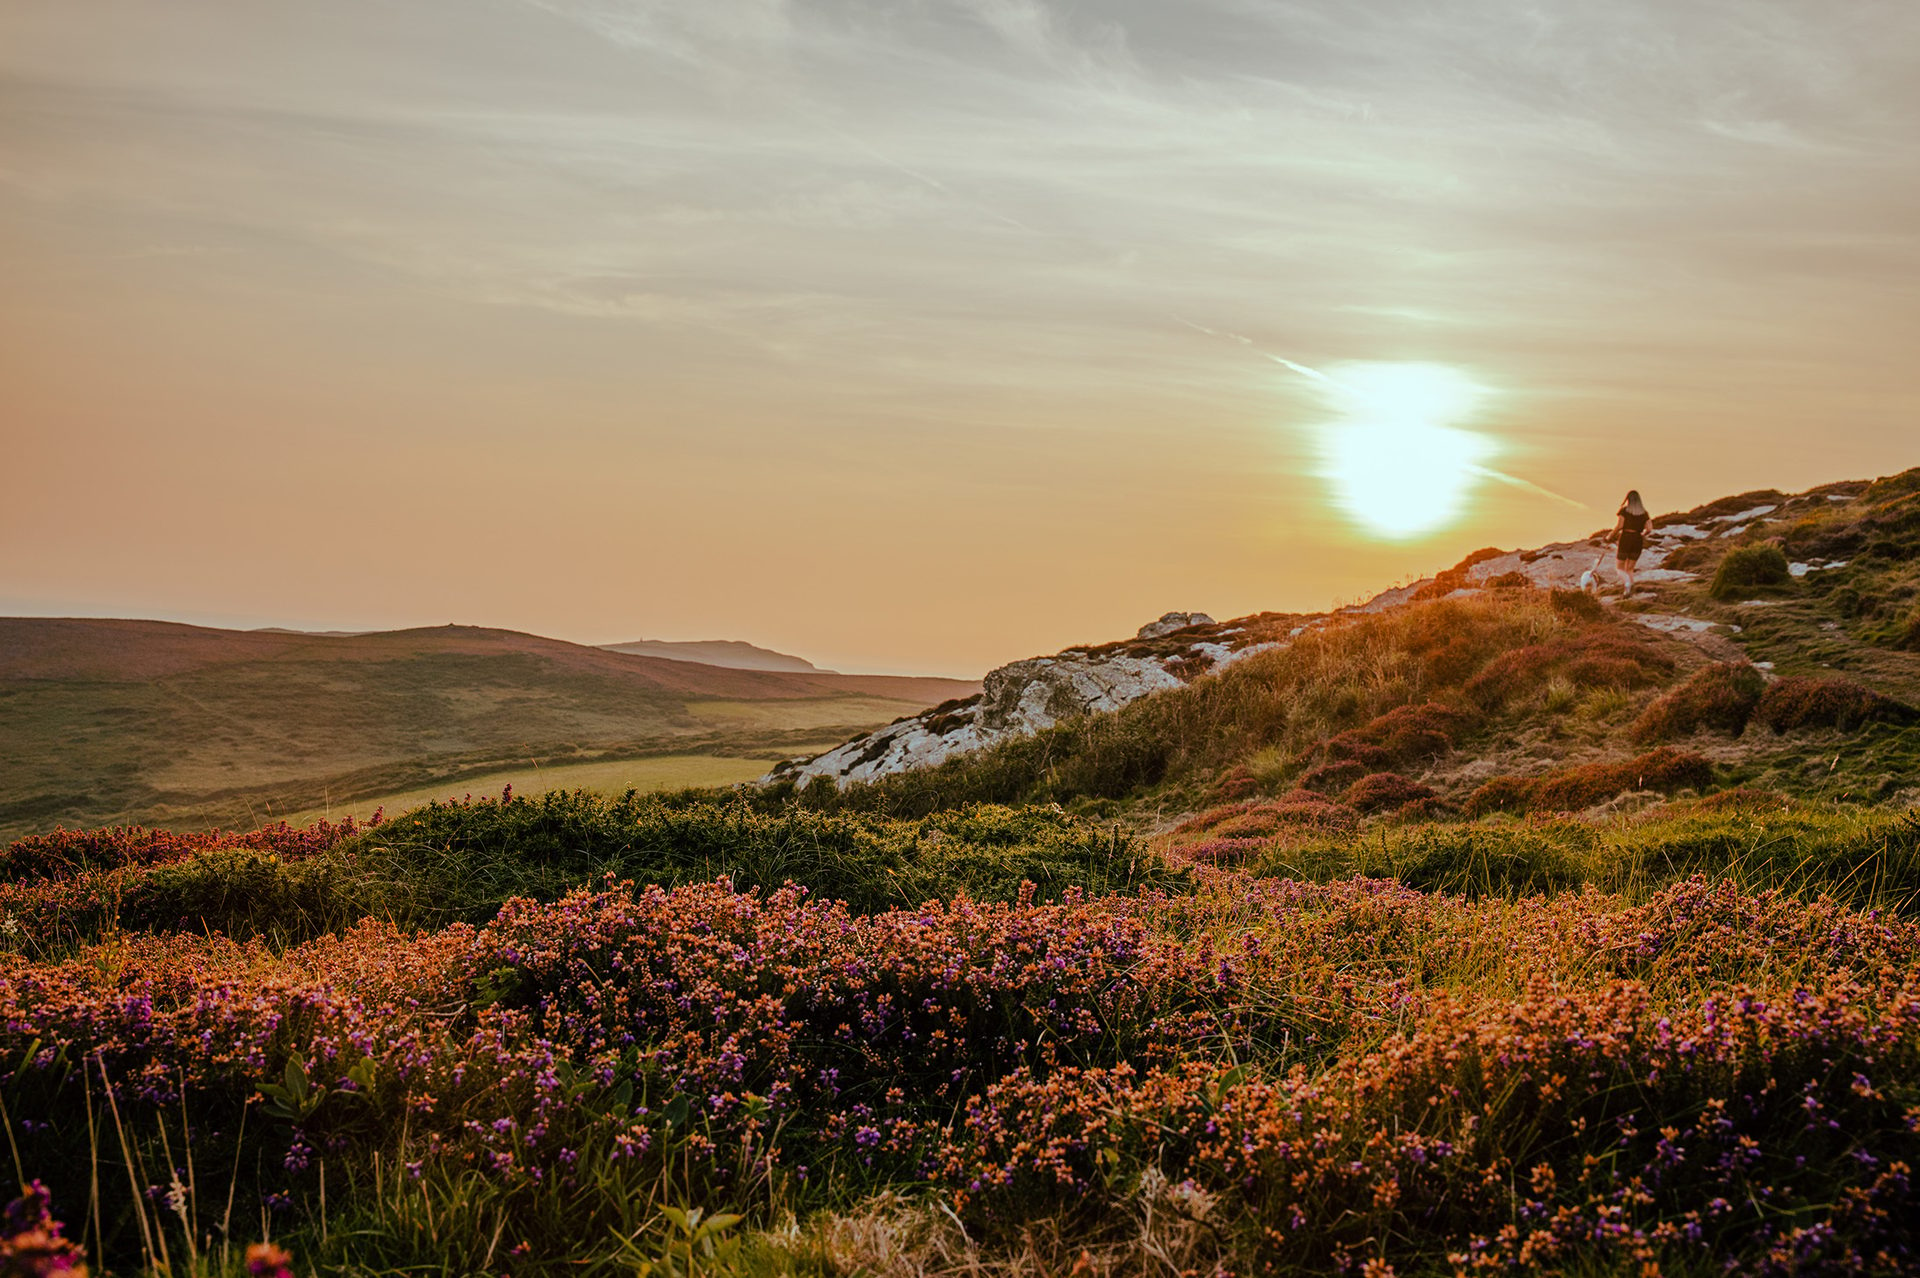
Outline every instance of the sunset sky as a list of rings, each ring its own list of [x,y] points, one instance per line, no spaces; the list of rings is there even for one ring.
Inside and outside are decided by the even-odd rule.
[[[842,669],[965,674],[1076,642],[1115,639],[1165,610],[1318,610],[1451,563],[1478,545],[1532,545],[1601,528],[1630,485],[1658,512],[1757,486],[1795,488],[1920,465],[1920,13],[1913,0],[1430,0],[590,0],[6,0],[0,22],[0,613],[158,617],[220,625],[366,629],[464,621],[581,640],[744,638]]]

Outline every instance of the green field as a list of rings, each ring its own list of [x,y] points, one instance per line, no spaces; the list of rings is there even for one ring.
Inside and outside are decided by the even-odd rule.
[[[532,764],[467,778],[455,784],[432,785],[393,793],[314,807],[286,817],[294,826],[321,820],[339,821],[349,816],[364,822],[380,809],[390,818],[430,802],[498,794],[510,786],[514,794],[535,797],[555,791],[577,790],[615,797],[629,790],[645,793],[696,787],[724,787],[762,777],[778,758],[765,759],[705,754],[681,754],[542,767]],[[833,743],[816,743],[795,748],[794,755],[829,749]],[[262,814],[276,820],[278,814]]]

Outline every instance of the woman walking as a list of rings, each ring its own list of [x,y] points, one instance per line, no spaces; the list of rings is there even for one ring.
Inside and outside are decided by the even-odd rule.
[[[1630,490],[1617,513],[1617,523],[1607,539],[1618,543],[1616,565],[1618,571],[1625,582],[1625,596],[1632,596],[1634,589],[1634,570],[1643,549],[1644,534],[1651,519],[1637,490]]]

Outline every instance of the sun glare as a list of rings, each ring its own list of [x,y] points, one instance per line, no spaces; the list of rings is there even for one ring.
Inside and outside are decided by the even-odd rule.
[[[1331,482],[1335,502],[1373,535],[1406,540],[1452,523],[1482,473],[1481,464],[1496,451],[1492,439],[1452,424],[1469,417],[1485,392],[1457,370],[1434,364],[1360,363],[1334,369],[1322,385],[1338,417],[1322,426],[1323,475]]]

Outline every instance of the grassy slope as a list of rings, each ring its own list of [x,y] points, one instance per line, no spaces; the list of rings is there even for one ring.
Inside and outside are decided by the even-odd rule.
[[[516,633],[457,627],[350,637],[237,633],[155,623],[11,620],[0,621],[0,735],[14,763],[0,779],[0,837],[66,824],[148,821],[184,827],[245,823],[249,818],[482,777],[515,766],[694,753],[772,760],[827,737],[858,732],[971,687],[958,681],[737,671],[602,651]]]
[[[1289,646],[1105,715],[1072,721],[1038,735],[840,794],[818,789],[802,797],[821,806],[913,814],[964,801],[1057,802],[1146,824],[1226,800],[1283,796],[1304,780],[1336,799],[1344,791],[1312,782],[1313,770],[1339,753],[1339,738],[1398,708],[1434,703],[1459,715],[1443,748],[1369,762],[1364,771],[1390,770],[1437,791],[1443,803],[1419,811],[1440,816],[1492,778],[1625,760],[1645,750],[1632,728],[1649,705],[1728,653],[1772,664],[1771,676],[1844,678],[1909,706],[1920,706],[1920,641],[1910,640],[1920,568],[1920,470],[1866,487],[1852,502],[1747,493],[1701,509],[1713,514],[1779,501],[1775,518],[1732,538],[1689,547],[1685,567],[1701,574],[1700,582],[1657,586],[1598,611],[1530,589],[1496,590],[1335,619]],[[1911,801],[1920,791],[1920,725],[1877,723],[1853,730],[1701,732],[1671,743],[1711,760],[1719,783],[1756,785],[1812,797]],[[1856,556],[1846,566],[1717,600],[1709,589],[1719,562],[1731,549],[1783,541],[1790,555]],[[1723,624],[1733,644],[1682,640],[1632,623],[1635,612],[1675,613]],[[1699,510],[1664,520],[1687,523]]]

